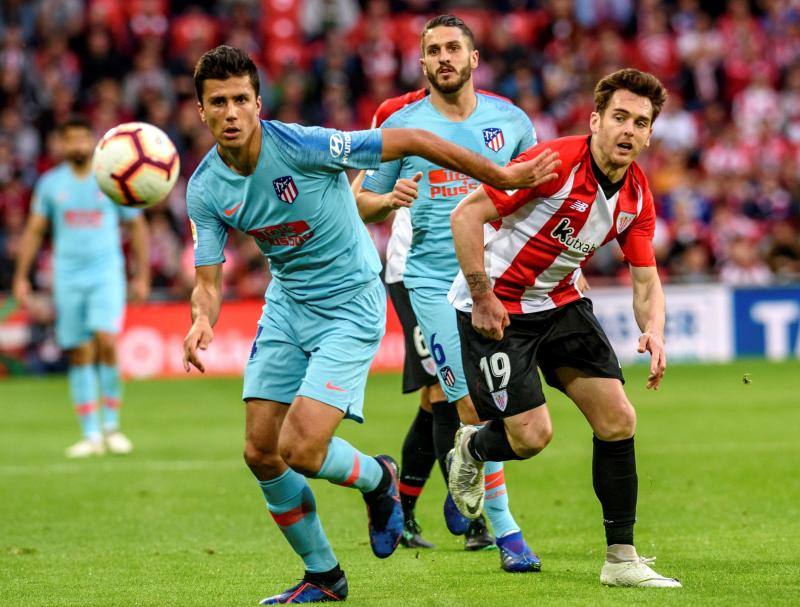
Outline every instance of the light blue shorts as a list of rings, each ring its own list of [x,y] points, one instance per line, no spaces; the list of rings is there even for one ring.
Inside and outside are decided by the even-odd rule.
[[[305,396],[333,406],[343,411],[346,417],[363,423],[363,397],[369,369],[385,331],[386,293],[383,284],[377,278],[348,301],[336,307],[324,308],[295,301],[279,288],[270,288],[244,375],[243,400],[254,398],[290,404],[298,396]]]
[[[126,283],[124,273],[101,273],[94,280],[74,281],[56,279],[54,289],[54,300],[56,315],[56,337],[59,344],[63,349],[72,349],[88,341],[98,332],[117,334],[121,330],[124,316]]]
[[[463,370],[460,340],[457,324],[456,312],[447,299],[448,288],[424,287],[408,288],[413,309],[424,337],[437,369],[438,380],[449,402],[454,402],[467,395],[468,390]]]

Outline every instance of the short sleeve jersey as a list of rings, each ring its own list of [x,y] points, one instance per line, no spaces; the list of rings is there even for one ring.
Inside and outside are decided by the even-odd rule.
[[[215,146],[206,156],[191,177],[187,190],[187,205],[194,241],[196,266],[222,263],[228,227],[250,234],[270,263],[274,288],[280,288],[297,301],[328,307],[343,303],[357,290],[373,280],[380,272],[380,261],[372,241],[359,215],[344,169],[376,168],[380,164],[382,141],[379,130],[347,132],[268,121],[261,121],[262,145],[255,170],[247,177],[236,173],[223,162]]]
[[[458,263],[455,256],[450,225],[450,213],[460,200],[481,184],[464,174],[439,167],[420,157],[411,156],[381,164],[380,169],[367,174],[363,188],[382,194],[391,191],[398,178],[411,178],[419,171],[424,175],[419,183],[419,197],[411,207],[412,239],[403,277],[404,283],[410,288],[429,286],[448,289],[458,271]],[[445,139],[486,157],[499,165],[503,165],[536,142],[533,126],[526,114],[503,98],[476,92],[477,104],[471,115],[465,120],[456,122],[445,117],[435,108],[428,97],[406,106],[393,114],[383,123],[382,128],[412,127],[428,130]]]
[[[116,205],[101,191],[93,174],[79,179],[67,163],[62,163],[44,174],[35,186],[32,202],[32,212],[47,218],[52,226],[54,258],[54,271],[58,280],[79,281],[83,278],[91,278],[105,271],[121,271],[123,267],[119,222],[131,220],[139,215],[141,211]]]
[[[646,176],[634,161],[628,169],[621,187],[610,199],[606,197],[593,172],[588,136],[574,136],[554,140],[525,151],[514,162],[532,159],[547,148],[559,153],[558,178],[535,188],[505,191],[483,186],[501,218],[499,228],[485,243],[485,266],[494,292],[511,314],[531,313],[559,307],[583,297],[574,284],[580,270],[600,246],[614,239],[618,241],[628,263],[634,266],[655,266],[655,257],[652,244],[655,222],[655,206]],[[469,312],[472,304],[466,282],[461,272],[454,282],[449,298],[456,308]]]

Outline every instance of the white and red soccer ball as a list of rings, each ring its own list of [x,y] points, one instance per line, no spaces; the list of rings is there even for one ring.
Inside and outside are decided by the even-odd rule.
[[[174,145],[167,135],[160,129],[150,124],[141,122],[132,122],[119,125],[109,130],[100,140],[95,149],[93,159],[93,170],[101,190],[119,205],[137,208],[149,207],[158,203],[165,199],[175,184],[180,170],[180,160]]]

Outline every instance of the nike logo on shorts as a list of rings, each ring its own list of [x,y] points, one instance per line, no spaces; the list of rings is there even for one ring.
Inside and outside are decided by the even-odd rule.
[[[326,388],[330,390],[342,392],[346,392],[347,390],[343,388],[339,387],[335,385],[330,381],[328,381],[325,386]]]

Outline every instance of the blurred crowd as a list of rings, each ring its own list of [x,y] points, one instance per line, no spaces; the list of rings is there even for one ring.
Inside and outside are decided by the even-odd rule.
[[[427,17],[444,12],[457,13],[474,29],[482,62],[474,76],[477,86],[508,96],[530,116],[541,140],[587,132],[594,82],[611,71],[629,65],[655,73],[670,89],[670,98],[656,124],[651,147],[640,157],[655,193],[659,215],[656,234],[657,255],[666,281],[676,283],[716,281],[739,285],[759,285],[800,280],[800,3],[796,0],[665,1],[653,0],[523,0],[446,2],[433,0],[189,0],[0,0],[0,291],[9,289],[14,256],[36,178],[60,160],[53,127],[74,110],[88,115],[98,136],[121,121],[145,120],[168,132],[182,155],[182,179],[166,203],[147,213],[151,228],[153,283],[161,297],[185,297],[192,279],[192,252],[184,202],[185,182],[213,142],[197,118],[192,69],[202,52],[222,42],[245,48],[260,65],[265,118],[346,129],[366,128],[377,105],[386,98],[421,86],[418,36]],[[225,276],[228,296],[261,297],[265,284],[265,262],[251,238],[230,235]],[[600,250],[587,272],[595,284],[622,279],[624,274],[618,250]],[[36,281],[47,287],[50,262],[46,252],[40,257]],[[370,226],[380,251],[384,250],[389,224]]]

